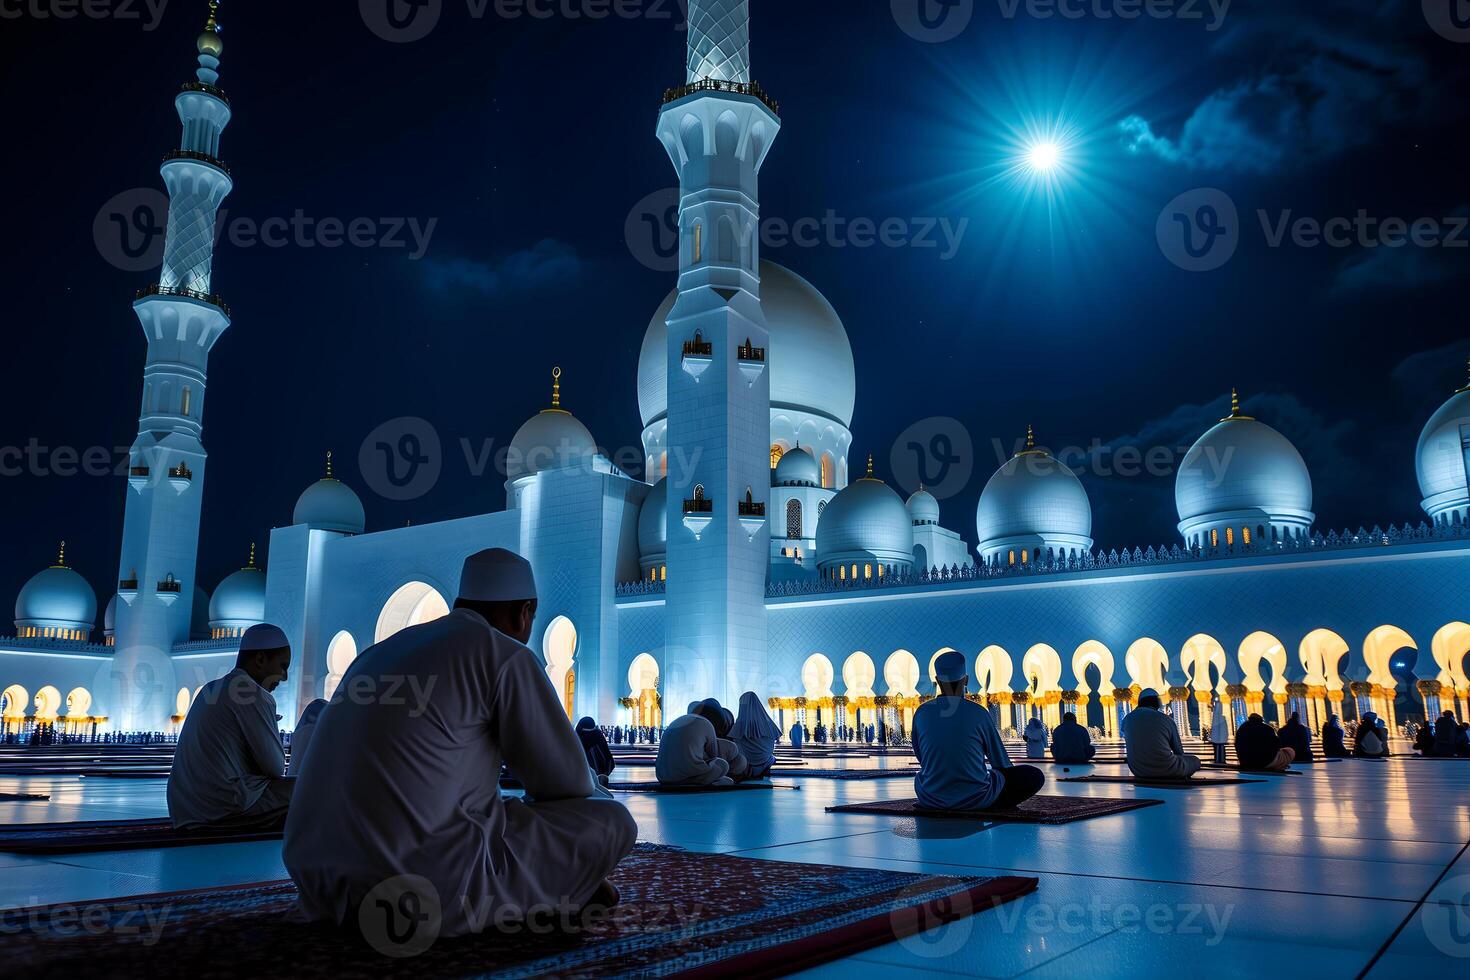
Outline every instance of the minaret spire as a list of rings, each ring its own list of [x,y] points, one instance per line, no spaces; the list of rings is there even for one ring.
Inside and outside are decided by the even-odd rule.
[[[690,0],[688,15],[688,83],[692,85],[707,82],[731,82],[744,85],[752,82],[749,48],[749,0]]]
[[[66,568],[66,560],[65,558],[66,544],[65,540],[61,540],[59,544],[57,563],[55,567],[62,568]]]

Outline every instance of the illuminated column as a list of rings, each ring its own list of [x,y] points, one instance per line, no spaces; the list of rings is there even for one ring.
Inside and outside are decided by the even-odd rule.
[[[1230,707],[1227,713],[1230,731],[1233,736],[1235,730],[1248,718],[1248,689],[1242,684],[1231,684],[1226,687],[1230,702]]]
[[[851,722],[848,706],[848,698],[843,695],[837,695],[832,698],[833,708],[832,730],[831,740],[836,741],[845,740],[844,729],[850,726]]]
[[[1116,701],[1113,696],[1104,694],[1099,696],[1102,711],[1104,732],[1110,737],[1117,737],[1118,729],[1118,715],[1116,711]]]
[[[1194,698],[1198,706],[1197,711],[1199,719],[1199,734],[1202,738],[1206,728],[1213,722],[1213,704],[1214,694],[1211,690],[1194,691]]]
[[[1085,696],[1074,690],[1061,691],[1058,698],[1062,706],[1060,710],[1060,714],[1072,713],[1078,715],[1078,723],[1086,727]],[[1056,724],[1060,724],[1061,719],[1059,717]]]
[[[1301,682],[1288,683],[1286,693],[1288,713],[1296,712],[1305,724],[1310,724],[1310,714],[1308,701],[1309,691],[1308,685]]]
[[[1115,688],[1113,692],[1113,698],[1116,708],[1116,717],[1117,731],[1121,732],[1123,723],[1133,706],[1135,695],[1131,688]]]
[[[1186,734],[1190,733],[1188,710],[1189,688],[1182,686],[1173,686],[1168,689],[1167,698],[1167,707],[1179,731]]]
[[[1432,726],[1441,713],[1441,683],[1436,680],[1422,680],[1417,682],[1416,686],[1424,705],[1426,721]]]
[[[1028,691],[1015,692],[1012,696],[1014,726],[1018,734],[1022,733],[1029,719],[1031,696]]]
[[[1372,699],[1373,685],[1369,683],[1360,681],[1354,681],[1349,683],[1349,690],[1353,697],[1353,702],[1356,714],[1356,718],[1360,720],[1364,715],[1374,710]]]
[[[1470,687],[1456,688],[1456,694],[1458,699],[1459,719],[1462,722],[1470,721]]]

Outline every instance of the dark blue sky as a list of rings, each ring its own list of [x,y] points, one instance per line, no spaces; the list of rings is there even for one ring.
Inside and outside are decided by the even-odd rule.
[[[1007,0],[960,1],[969,26],[943,44],[917,40],[901,28],[905,0],[753,0],[755,75],[780,101],[784,129],[763,172],[762,203],[768,218],[936,219],[964,229],[957,249],[790,246],[765,252],[812,280],[845,318],[858,363],[854,459],[873,451],[884,474],[898,433],[931,416],[959,419],[977,447],[971,479],[943,502],[943,522],[973,540],[975,500],[997,461],[992,439],[1010,446],[1031,422],[1052,446],[1185,447],[1224,411],[1232,384],[1246,393],[1246,408],[1296,440],[1313,472],[1321,527],[1420,520],[1412,454],[1419,426],[1464,377],[1466,248],[1451,248],[1272,245],[1259,217],[1436,219],[1445,238],[1464,214],[1466,44],[1432,30],[1418,3],[1363,0],[1235,0],[1216,30],[1207,4],[1202,19],[1100,18],[1090,1],[1082,18],[1036,18]],[[370,529],[439,520],[503,507],[501,477],[471,474],[459,441],[504,443],[546,399],[550,365],[563,365],[565,402],[609,449],[639,444],[635,375],[639,340],[673,277],[639,263],[648,243],[624,241],[630,211],[673,179],[653,131],[662,90],[683,81],[684,37],[675,0],[648,0],[638,18],[505,17],[462,0],[443,0],[439,23],[422,41],[390,44],[371,32],[355,3],[266,6],[235,0],[222,13],[227,47],[221,81],[236,111],[221,150],[238,182],[225,213],[234,234],[266,219],[368,220],[376,238],[405,218],[432,229],[426,247],[333,247],[224,242],[216,254],[215,287],[233,306],[234,324],[212,354],[205,440],[210,453],[199,577],[209,589],[290,513],[329,448],[366,505]],[[170,0],[156,23],[141,2],[125,5],[132,17],[5,20],[0,75],[7,93],[5,299],[11,348],[0,404],[6,447],[126,447],[135,432],[144,343],[128,302],[157,272],[128,268],[105,218],[110,199],[158,190],[157,162],[179,140],[170,100],[191,74],[203,3]],[[28,473],[3,478],[9,531],[0,594],[9,598],[67,537],[71,562],[105,595],[115,572],[125,488],[121,478]],[[430,493],[407,503],[373,495],[356,465],[367,432],[400,415],[429,419],[445,443],[444,474]],[[1214,272],[1188,272],[1171,263],[1155,232],[1166,204],[1201,187],[1221,189],[1238,209],[1237,252]],[[1086,475],[1101,547],[1175,541],[1171,478]],[[1026,123],[1063,129],[1069,152],[1052,200],[1006,172]],[[599,10],[581,0],[558,0],[550,9]]]

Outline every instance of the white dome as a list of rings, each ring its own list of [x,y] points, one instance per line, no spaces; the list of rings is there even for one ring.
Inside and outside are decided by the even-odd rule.
[[[940,517],[940,508],[937,499],[921,486],[915,493],[911,495],[905,505],[910,517],[913,526],[938,525]]]
[[[810,452],[800,446],[796,446],[782,455],[775,470],[774,486],[798,486],[821,487],[820,466]]]
[[[293,525],[306,525],[312,528],[344,533],[359,534],[365,530],[365,513],[360,499],[350,487],[329,475],[306,489],[298,499],[293,512]]]
[[[213,597],[208,606],[208,625],[211,630],[220,629],[241,630],[265,621],[266,589],[266,574],[260,569],[251,566],[239,570],[226,577],[216,589]]]
[[[93,629],[97,614],[97,603],[95,594],[84,578],[71,568],[58,565],[43,570],[34,576],[22,587],[15,604],[15,624],[18,630],[28,627],[51,628],[88,632]]]
[[[557,408],[543,410],[523,424],[514,437],[506,457],[507,480],[514,481],[543,471],[575,466],[589,466],[597,452],[596,444],[590,432],[570,412]]]
[[[114,593],[105,608],[103,619],[103,623],[104,635],[110,637],[115,633],[116,617],[116,612],[118,601],[118,596]]]
[[[978,550],[983,554],[1001,547],[1029,546],[1028,538],[1045,547],[1051,544],[1087,550],[1092,546],[1092,515],[1088,496],[1078,477],[1066,466],[1043,450],[1032,449],[1021,453],[1005,463],[990,479],[982,492],[976,511]]]
[[[1431,417],[1421,433],[1416,450],[1416,470],[1425,508],[1431,517],[1440,517],[1465,508],[1470,502],[1470,491],[1467,487],[1467,469],[1463,434],[1470,425],[1470,387],[1456,393]]]
[[[821,415],[850,426],[855,403],[855,366],[851,347],[840,317],[821,293],[801,276],[775,263],[763,260],[760,264],[762,306],[769,334],[770,395],[773,411],[786,407]],[[669,294],[648,325],[639,358],[638,393],[640,411],[645,427],[664,415],[667,409],[667,318],[677,298],[677,289]]]
[[[644,567],[664,563],[667,551],[667,478],[663,478],[654,485],[641,506],[638,522],[638,537],[640,560]]]
[[[1312,483],[1306,464],[1292,443],[1269,425],[1250,418],[1235,415],[1218,423],[1200,438],[1185,457],[1176,480],[1176,502],[1181,531],[1187,538],[1191,530],[1205,529],[1211,524],[1243,519],[1248,526],[1256,521],[1306,528],[1314,521]]]
[[[910,566],[913,558],[913,532],[909,513],[902,499],[882,481],[868,477],[854,482],[834,496],[824,510],[817,528],[816,544],[819,567],[869,559]]]

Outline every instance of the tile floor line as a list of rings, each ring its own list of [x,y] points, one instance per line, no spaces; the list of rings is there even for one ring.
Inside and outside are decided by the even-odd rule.
[[[1364,980],[1426,903],[1428,898],[1445,878],[1470,847],[1470,841],[1466,841],[1459,852],[1449,862],[1416,902],[1414,906],[1375,953],[1364,968],[1357,976],[1357,980]]]

